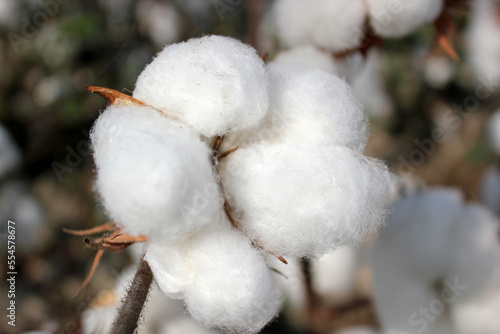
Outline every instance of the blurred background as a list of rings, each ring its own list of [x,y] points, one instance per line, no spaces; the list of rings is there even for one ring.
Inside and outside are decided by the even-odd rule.
[[[458,187],[466,200],[483,202],[498,214],[500,205],[500,194],[485,194],[483,178],[498,163],[500,128],[491,117],[500,107],[499,81],[500,49],[490,50],[500,43],[500,23],[489,32],[475,32],[474,19],[479,6],[472,1],[443,1],[443,12],[403,36],[397,38],[378,36],[368,29],[359,44],[347,50],[333,51],[321,45],[285,42],[272,0],[181,0],[171,1],[149,0],[0,0],[0,227],[0,280],[0,306],[3,311],[8,307],[7,262],[7,220],[16,221],[16,328],[9,326],[3,315],[0,324],[0,333],[17,333],[37,330],[49,333],[81,333],[83,320],[95,323],[110,321],[113,315],[85,316],[87,311],[113,305],[120,296],[115,287],[122,271],[136,261],[136,252],[106,253],[90,284],[79,296],[75,297],[90,268],[95,252],[79,238],[63,233],[62,228],[85,229],[107,222],[93,189],[94,167],[88,141],[89,131],[106,101],[85,91],[85,85],[108,87],[130,94],[141,71],[165,45],[208,34],[231,36],[254,46],[261,55],[268,54],[266,61],[295,61],[335,73],[350,82],[369,115],[371,132],[366,154],[386,161],[396,177],[393,196],[432,186]],[[366,326],[375,332],[380,326],[372,299],[371,271],[366,250],[345,249],[332,258],[313,263],[309,278],[296,274],[300,282],[293,291],[282,316],[265,329],[266,333],[336,332],[354,326]],[[163,329],[164,333],[196,332],[184,323],[177,329]],[[457,53],[458,59],[438,42],[443,37]],[[105,333],[99,326],[89,329],[83,332]],[[313,313],[307,313],[311,303],[315,304]],[[475,34],[485,37],[482,45]],[[333,284],[333,275],[340,281]]]

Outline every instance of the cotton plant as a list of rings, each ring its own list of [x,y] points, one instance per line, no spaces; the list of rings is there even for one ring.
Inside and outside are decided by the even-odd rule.
[[[91,132],[97,176],[96,189],[112,222],[87,232],[113,231],[111,235],[87,241],[101,249],[120,250],[135,242],[146,242],[144,259],[151,269],[156,283],[166,297],[183,300],[187,310],[202,326],[232,332],[258,332],[276,316],[281,306],[282,294],[277,282],[277,273],[266,258],[273,255],[284,266],[287,257],[304,258],[317,257],[341,246],[360,244],[382,224],[385,213],[383,200],[389,187],[389,174],[384,164],[362,154],[367,138],[367,119],[347,83],[328,73],[294,65],[276,64],[266,65],[252,48],[234,39],[218,36],[205,36],[169,46],[162,50],[139,76],[132,97],[102,87],[87,87],[108,99],[109,105],[96,121]]]
[[[371,260],[373,272],[373,289],[376,308],[383,332],[392,333],[472,333],[464,330],[453,315],[458,313],[467,314],[462,308],[480,301],[489,294],[496,293],[500,271],[500,245],[498,239],[498,219],[485,208],[475,203],[465,204],[459,191],[452,188],[434,188],[409,196],[398,201],[392,206],[387,225],[375,242]],[[473,333],[482,333],[481,324],[471,317],[460,321],[474,323],[475,329]]]

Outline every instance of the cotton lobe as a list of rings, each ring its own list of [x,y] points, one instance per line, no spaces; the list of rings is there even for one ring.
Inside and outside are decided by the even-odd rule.
[[[111,218],[122,226],[125,232],[135,235],[142,234],[169,239],[182,237],[205,225],[212,223],[213,217],[218,217],[221,200],[210,161],[210,149],[193,133],[180,124],[160,115],[156,110],[147,107],[129,106],[110,106],[100,116],[92,129],[91,138],[97,170],[96,187]]]
[[[207,136],[221,135],[233,130],[239,130],[257,125],[265,115],[268,103],[267,88],[267,75],[264,64],[254,49],[232,38],[217,36],[206,36],[171,45],[162,50],[140,75],[137,81],[133,96],[138,99],[154,107],[162,110],[191,127],[198,133]]]

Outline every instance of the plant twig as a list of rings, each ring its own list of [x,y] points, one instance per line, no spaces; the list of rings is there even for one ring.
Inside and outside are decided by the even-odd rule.
[[[153,276],[150,266],[143,258],[139,264],[139,265],[136,273],[125,299],[122,304],[113,325],[111,332],[113,334],[133,334],[138,325],[138,321],[148,294],[152,282]]]

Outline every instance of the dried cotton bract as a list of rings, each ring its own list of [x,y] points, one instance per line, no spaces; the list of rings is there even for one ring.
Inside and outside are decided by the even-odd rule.
[[[217,36],[207,36],[168,46],[148,65],[138,78],[133,96],[142,101],[165,112],[190,126],[198,133],[207,136],[222,135],[231,130],[243,129],[257,125],[265,115],[268,103],[267,86],[267,75],[264,64],[254,49],[234,39]]]

